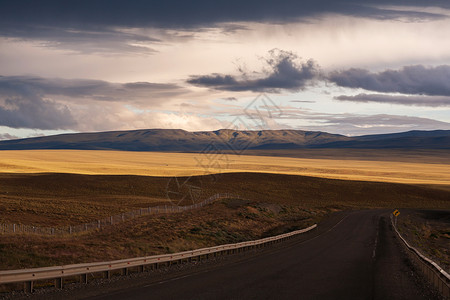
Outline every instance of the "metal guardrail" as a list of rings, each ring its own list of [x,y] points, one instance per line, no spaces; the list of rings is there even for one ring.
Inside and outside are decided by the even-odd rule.
[[[450,275],[442,268],[436,263],[422,254],[415,248],[410,245],[401,235],[395,225],[391,214],[391,222],[394,229],[396,233],[403,243],[411,260],[417,265],[426,277],[437,289],[445,299],[450,299]]]
[[[200,208],[220,199],[231,198],[240,198],[239,196],[227,193],[222,194],[216,194],[203,201],[191,205],[181,206],[169,205],[141,208],[105,218],[88,223],[81,224],[74,226],[50,227],[44,227],[20,224],[0,224],[0,234],[20,234],[24,233],[28,234],[51,235],[69,235],[82,233],[107,227],[126,221],[134,219],[142,216],[149,215],[172,213],[182,212]]]
[[[63,288],[64,277],[79,276],[81,282],[87,283],[89,274],[102,272],[106,278],[110,278],[112,271],[122,270],[122,274],[128,274],[129,268],[136,268],[142,272],[146,266],[158,267],[161,263],[169,264],[173,262],[181,262],[184,260],[200,259],[206,257],[235,253],[255,248],[261,247],[291,238],[296,235],[307,232],[317,227],[316,224],[307,228],[271,237],[250,241],[232,244],[229,244],[176,253],[143,257],[103,262],[78,264],[39,268],[15,270],[0,271],[0,284],[17,283],[24,283],[24,288],[25,292],[32,292],[34,281],[54,279],[56,288]]]

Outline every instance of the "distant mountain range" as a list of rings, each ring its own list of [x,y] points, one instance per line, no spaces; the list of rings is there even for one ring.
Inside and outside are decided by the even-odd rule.
[[[198,152],[207,149],[214,149],[233,150],[239,152],[245,149],[285,149],[308,148],[321,148],[394,149],[450,149],[450,130],[420,131],[411,131],[402,133],[371,135],[351,137],[323,132],[294,130],[278,130],[242,131],[225,129],[214,131],[208,131],[190,132],[179,129],[150,129],[148,130],[118,131],[108,132],[64,134],[58,135],[23,139],[0,141],[0,150],[51,149],[117,150],[136,151]]]

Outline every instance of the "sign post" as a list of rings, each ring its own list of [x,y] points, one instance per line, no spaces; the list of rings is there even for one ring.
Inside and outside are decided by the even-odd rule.
[[[397,226],[397,219],[398,215],[400,215],[399,209],[398,211],[397,209],[393,211],[393,215],[395,216],[395,226]]]

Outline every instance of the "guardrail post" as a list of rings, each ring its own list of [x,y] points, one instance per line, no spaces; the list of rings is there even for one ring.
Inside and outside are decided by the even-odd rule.
[[[33,281],[27,281],[25,282],[24,283],[24,292],[27,293],[32,293],[33,291]]]
[[[64,288],[63,287],[63,277],[59,277],[61,278],[56,278],[55,281],[55,288],[60,289]]]
[[[140,265],[139,267],[138,265],[138,272],[140,273],[144,272],[144,265]]]
[[[80,283],[87,284],[88,282],[88,275],[87,273],[85,274],[80,275]]]
[[[103,277],[106,279],[110,279],[111,277],[111,271],[107,270],[109,271],[104,271],[103,273]]]
[[[98,223],[98,227],[100,230],[101,226],[101,221],[99,219],[97,223]]]
[[[129,272],[128,268],[123,268],[121,271],[122,276],[126,276],[130,273]]]

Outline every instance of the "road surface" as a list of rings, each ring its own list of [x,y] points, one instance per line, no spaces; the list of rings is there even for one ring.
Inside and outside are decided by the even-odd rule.
[[[111,287],[96,287],[72,293],[66,298],[111,299],[433,299],[433,295],[412,270],[389,225],[389,212],[385,210],[368,210],[340,214],[320,224],[316,231],[262,251],[246,254],[245,259],[234,260],[201,270],[187,272],[158,280],[141,278],[132,286],[119,289]]]

